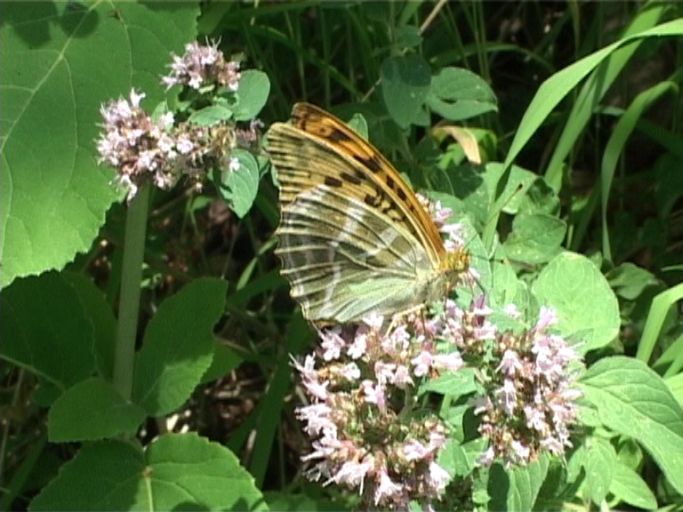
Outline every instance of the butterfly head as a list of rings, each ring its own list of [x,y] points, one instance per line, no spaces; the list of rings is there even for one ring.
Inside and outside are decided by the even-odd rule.
[[[463,277],[470,269],[470,253],[465,248],[459,247],[446,253],[445,256],[441,261],[441,272],[446,275],[448,283],[448,290],[452,289]]]

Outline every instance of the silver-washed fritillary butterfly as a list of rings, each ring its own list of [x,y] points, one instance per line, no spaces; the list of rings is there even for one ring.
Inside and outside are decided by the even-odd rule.
[[[441,299],[452,289],[469,266],[469,253],[462,248],[447,252],[436,224],[397,171],[380,152],[334,116],[310,104],[300,103],[294,106],[289,123],[273,123],[267,135],[267,147],[280,184],[281,223],[276,233],[279,237],[279,247],[276,251],[282,262],[282,273],[291,283],[291,296],[300,303],[305,317],[312,322],[329,323],[357,322],[370,313],[389,315]]]

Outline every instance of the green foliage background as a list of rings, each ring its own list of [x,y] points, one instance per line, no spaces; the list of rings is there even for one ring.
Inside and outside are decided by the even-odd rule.
[[[272,252],[278,217],[275,177],[263,173],[264,155],[239,154],[243,170],[216,189],[181,187],[151,196],[145,247],[137,351],[129,357],[133,387],[128,396],[115,386],[117,310],[122,278],[126,207],[111,184],[112,172],[97,166],[95,148],[100,104],[136,88],[146,92],[145,107],[174,97],[159,84],[172,52],[180,54],[186,41],[216,38],[226,55],[245,53],[247,69],[235,118],[246,121],[258,113],[264,124],[287,119],[292,103],[303,100],[327,107],[371,139],[419,190],[451,207],[468,227],[475,263],[492,304],[513,304],[532,314],[542,302],[558,309],[561,334],[580,341],[589,366],[583,380],[582,436],[565,464],[543,459],[526,468],[495,469],[472,489],[473,504],[494,509],[557,508],[561,505],[652,508],[683,503],[683,330],[680,307],[683,296],[683,151],[681,147],[681,5],[667,2],[546,3],[330,2],[305,0],[292,2],[92,2],[3,2],[0,29],[0,149],[0,355],[2,359],[0,509],[256,508],[303,509],[350,506],[343,497],[311,487],[299,474],[306,442],[292,413],[297,401],[288,354],[308,351],[312,334],[292,303]],[[454,475],[469,475],[482,445],[462,438],[452,442],[439,461]],[[460,135],[480,149],[481,163],[475,163],[438,125],[462,129]],[[464,393],[468,383],[434,382],[430,391],[445,394],[455,387]]]

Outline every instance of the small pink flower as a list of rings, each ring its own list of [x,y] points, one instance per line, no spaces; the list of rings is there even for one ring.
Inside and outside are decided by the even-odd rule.
[[[389,382],[393,381],[396,365],[392,363],[386,363],[379,361],[375,363],[374,369],[377,380],[379,384],[384,385]]]
[[[384,498],[388,498],[396,496],[400,494],[402,490],[401,486],[398,485],[392,481],[387,473],[386,468],[382,468],[379,474],[379,485],[375,488],[374,502],[377,506]]]
[[[339,329],[329,329],[331,330],[320,331],[319,335],[321,339],[321,345],[323,349],[323,358],[325,361],[329,361],[340,358],[341,350],[345,347],[346,343],[344,339],[339,334]]]
[[[344,463],[337,473],[326,483],[333,481],[338,484],[344,484],[353,487],[360,486],[360,492],[362,495],[363,483],[368,472],[372,469],[372,465],[368,463],[361,463],[353,461],[349,461]]]
[[[356,334],[356,335],[353,341],[347,350],[347,354],[353,359],[360,359],[366,353],[367,347],[367,334]]]
[[[451,478],[447,471],[435,462],[431,462],[429,466],[429,482],[431,486],[435,491],[439,495],[444,491],[449,482]]]
[[[433,357],[433,366],[439,369],[445,369],[449,371],[455,372],[462,368],[465,365],[459,352],[452,352],[448,354],[438,354]]]
[[[396,385],[399,389],[405,389],[409,386],[414,385],[414,382],[410,374],[409,368],[403,365],[398,365],[394,373],[393,378],[392,384]]]
[[[377,405],[381,409],[379,410],[384,410],[386,407],[386,400],[384,387],[379,384],[376,384],[369,380],[364,380],[361,384],[365,398],[365,402]]]
[[[481,454],[476,462],[480,466],[487,467],[491,465],[495,459],[495,451],[493,447],[489,446],[486,451]]]
[[[351,382],[356,381],[360,378],[361,374],[360,370],[356,364],[351,362],[341,367],[340,373],[346,380]]]
[[[548,327],[555,325],[557,323],[558,319],[556,312],[553,308],[550,308],[545,306],[541,306],[539,314],[539,318],[535,328],[538,332],[544,330]]]
[[[520,462],[527,462],[530,454],[530,449],[526,446],[517,440],[512,440],[511,445],[514,454],[519,458]]]
[[[317,435],[323,432],[336,432],[337,428],[333,421],[329,418],[332,411],[330,407],[323,403],[317,403],[306,406],[299,407],[296,412],[298,418],[302,421],[306,422],[305,430],[310,435]]]
[[[409,461],[421,460],[429,456],[431,452],[428,448],[418,441],[414,440],[411,440],[404,444],[402,449],[405,457]]]
[[[431,353],[426,351],[422,351],[414,358],[411,361],[414,367],[413,370],[413,374],[418,377],[422,377],[428,374],[433,362],[433,358]]]
[[[234,172],[239,171],[241,167],[241,165],[239,159],[235,157],[230,157],[228,167],[229,171]]]
[[[502,359],[500,364],[496,370],[499,371],[502,369],[507,376],[512,377],[521,370],[523,366],[518,354],[513,350],[507,349],[503,355]]]
[[[374,330],[380,330],[382,326],[385,318],[381,315],[373,312],[369,314],[363,318],[363,322],[370,328]]]
[[[512,415],[516,407],[517,399],[517,391],[515,385],[513,381],[509,379],[505,379],[502,388],[499,392],[502,402],[503,409],[508,415]]]

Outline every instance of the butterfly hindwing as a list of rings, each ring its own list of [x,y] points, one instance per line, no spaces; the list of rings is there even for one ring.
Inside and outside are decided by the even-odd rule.
[[[289,204],[282,208],[281,226],[278,230],[281,246],[276,250],[283,263],[283,274],[290,280],[293,297],[301,303],[306,317],[312,320],[334,319],[341,322],[359,318],[370,312],[387,313],[414,299],[416,286],[421,280],[420,269],[429,268],[428,256],[411,234],[395,224],[390,218],[380,214],[371,207],[328,186],[322,185],[301,193]]]

